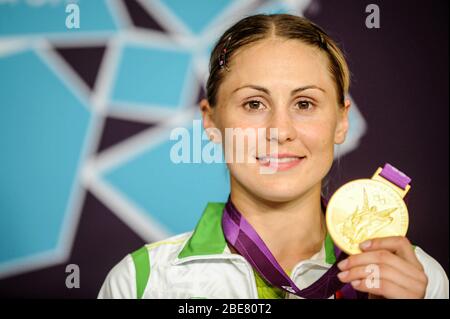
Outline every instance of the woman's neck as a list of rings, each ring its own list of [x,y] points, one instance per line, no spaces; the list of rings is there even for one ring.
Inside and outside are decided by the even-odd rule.
[[[233,203],[246,219],[254,228],[266,244],[283,269],[290,272],[296,264],[302,260],[308,259],[320,250],[326,235],[326,230],[324,214],[322,212],[320,198],[320,184],[315,187],[294,201],[286,202],[273,202],[258,198],[244,191],[231,191],[231,199]]]

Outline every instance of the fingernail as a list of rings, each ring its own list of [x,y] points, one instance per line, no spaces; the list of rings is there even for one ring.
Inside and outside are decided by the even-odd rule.
[[[362,280],[355,280],[351,282],[351,285],[354,287],[356,287],[360,285],[361,281]]]
[[[360,244],[360,248],[364,250],[369,248],[370,247],[372,243],[371,240],[366,240],[368,241],[365,241]]]
[[[338,263],[338,265],[337,265],[340,270],[343,270],[346,266],[348,262],[348,260],[346,259]]]
[[[346,271],[338,273],[338,275],[339,279],[343,279],[348,275],[349,271]]]

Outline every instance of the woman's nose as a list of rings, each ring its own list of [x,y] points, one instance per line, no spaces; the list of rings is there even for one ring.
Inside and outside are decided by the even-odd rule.
[[[270,122],[268,126],[269,131],[266,138],[270,141],[277,141],[280,145],[288,141],[291,141],[295,139],[297,135],[297,132],[293,124],[292,119],[287,109],[276,109],[272,114],[270,118]]]

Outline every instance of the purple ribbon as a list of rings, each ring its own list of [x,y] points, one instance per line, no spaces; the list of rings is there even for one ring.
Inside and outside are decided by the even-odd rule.
[[[346,285],[338,279],[337,275],[340,271],[337,267],[337,263],[346,258],[346,254],[342,252],[339,253],[335,263],[318,280],[308,287],[300,290],[288,275],[284,271],[261,238],[254,229],[236,208],[229,197],[224,209],[222,221],[222,225],[225,237],[229,244],[235,248],[237,252],[243,256],[263,278],[272,285],[303,298],[314,299],[321,299],[328,298]]]
[[[380,177],[381,176],[403,189],[405,189],[407,185],[411,182],[411,178],[393,166],[388,163],[387,162],[380,173]]]

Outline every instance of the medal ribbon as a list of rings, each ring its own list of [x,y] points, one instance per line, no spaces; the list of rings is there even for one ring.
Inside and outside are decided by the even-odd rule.
[[[405,189],[407,185],[411,182],[411,178],[393,166],[387,163],[386,163],[381,172],[380,171],[380,176],[381,176],[399,187],[403,189]]]
[[[272,285],[303,298],[314,299],[321,299],[328,298],[334,294],[337,290],[341,289],[344,285],[336,276],[340,271],[337,267],[337,263],[347,257],[346,253],[341,252],[337,258],[336,263],[331,266],[321,278],[308,287],[301,290],[297,287],[290,277],[286,274],[266,245],[254,229],[236,208],[229,197],[224,209],[222,223],[224,234],[228,243],[234,247],[238,253],[242,255],[264,279]]]

